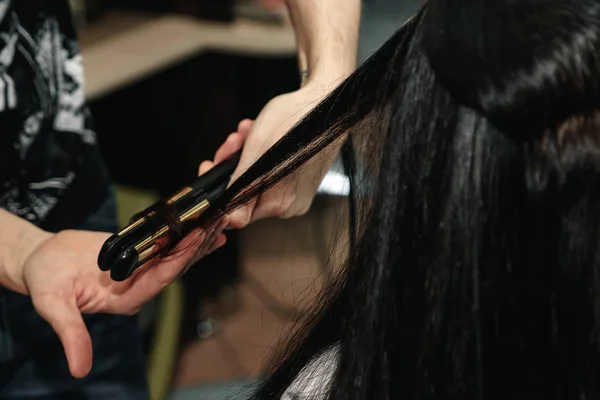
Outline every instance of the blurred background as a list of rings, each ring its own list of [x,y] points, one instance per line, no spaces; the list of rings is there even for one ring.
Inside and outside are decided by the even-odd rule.
[[[273,96],[298,89],[300,79],[297,67],[295,41],[283,0],[70,0],[78,31],[86,74],[86,93],[96,124],[101,150],[116,188],[121,225],[125,225],[130,216],[192,181],[202,160],[212,159],[215,151],[243,118],[253,118]],[[325,180],[310,212],[305,216],[289,220],[269,220],[256,223],[241,231],[228,233],[228,244],[202,261],[145,307],[139,315],[148,361],[147,370],[153,400],[240,399],[247,395],[263,371],[277,343],[285,338],[343,257],[343,249],[335,245],[344,242],[346,211],[345,192],[334,173]],[[396,18],[407,19],[416,1],[368,0],[359,56],[361,62],[397,29]],[[383,30],[379,16],[389,22]]]

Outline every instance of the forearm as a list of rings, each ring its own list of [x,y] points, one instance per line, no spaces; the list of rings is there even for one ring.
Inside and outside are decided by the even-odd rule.
[[[4,209],[0,208],[0,285],[17,292],[25,294],[26,290],[22,275],[22,268],[25,260],[41,242],[48,238],[50,234],[38,228],[29,222],[10,213]]]
[[[360,18],[361,0],[286,0],[292,22],[296,35],[300,68],[302,72],[307,72],[309,80],[314,80],[322,84],[336,83],[345,78],[356,68],[358,37]]]

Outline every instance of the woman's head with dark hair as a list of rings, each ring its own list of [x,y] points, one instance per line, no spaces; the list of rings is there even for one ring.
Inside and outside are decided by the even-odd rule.
[[[352,184],[351,244],[346,266],[320,297],[314,314],[282,353],[256,396],[261,399],[278,399],[306,367],[327,350],[335,349],[334,373],[324,398],[337,400],[390,399],[595,399],[600,397],[600,6],[599,0],[429,0],[382,48],[234,183],[205,217],[207,223],[264,191],[344,133],[350,133],[344,156]]]

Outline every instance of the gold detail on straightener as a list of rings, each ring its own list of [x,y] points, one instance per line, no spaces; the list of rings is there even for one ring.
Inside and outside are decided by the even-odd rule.
[[[136,221],[122,229],[117,235],[119,236],[123,236],[124,235],[133,229],[138,226],[146,220],[146,219],[147,218],[143,217],[136,220]]]
[[[117,233],[118,236],[122,236],[126,234],[142,223],[146,221],[147,217],[151,217],[155,215],[155,211],[151,211],[148,215],[140,218],[135,221],[127,226]],[[185,187],[181,189],[174,195],[165,202],[169,205],[179,200],[187,194],[192,191],[192,187]]]
[[[138,254],[139,255],[153,245],[155,241],[165,235],[169,230],[169,229],[168,225],[165,225],[156,232],[136,245],[135,244],[135,248]]]
[[[180,216],[180,222],[185,222],[191,219],[197,219],[210,205],[209,201],[208,200],[204,200],[196,205]]]
[[[150,246],[140,254],[139,253],[138,261],[139,263],[143,263],[149,256],[153,254],[153,246]]]
[[[192,191],[192,188],[190,187],[184,187],[175,194],[169,199],[168,199],[166,203],[169,204],[171,204],[177,201],[187,194]]]
[[[165,225],[152,235],[147,238],[135,246],[135,248],[140,258],[145,258],[153,252],[146,252],[153,247],[155,243],[155,241],[159,239],[169,232],[170,229],[168,225]],[[193,207],[187,211],[179,217],[179,222],[183,223],[189,220],[198,218],[210,205],[209,200],[205,200]]]

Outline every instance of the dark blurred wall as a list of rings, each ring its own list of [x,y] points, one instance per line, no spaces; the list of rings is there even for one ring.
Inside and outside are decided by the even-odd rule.
[[[216,150],[241,119],[255,117],[262,107],[275,95],[296,89],[299,83],[295,57],[283,58],[252,58],[211,53],[200,56],[91,104],[99,136],[100,146],[114,181],[140,187],[158,190],[162,195],[167,195],[188,183],[195,177],[198,165],[201,161],[212,158]]]

